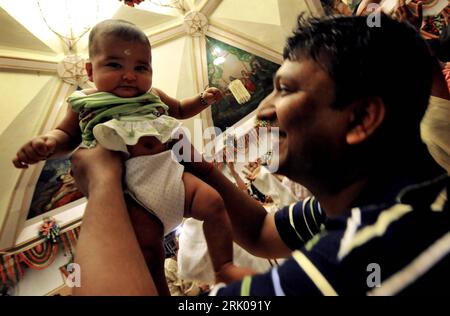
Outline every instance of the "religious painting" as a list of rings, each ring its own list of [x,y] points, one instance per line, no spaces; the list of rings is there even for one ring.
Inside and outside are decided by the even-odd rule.
[[[60,207],[83,197],[82,193],[76,188],[74,179],[70,173],[70,160],[66,158],[62,159],[55,159],[47,160],[43,169],[42,170],[37,182],[28,214],[27,219],[33,218],[49,211]]]
[[[256,109],[259,104],[273,89],[273,77],[279,66],[279,65],[210,37],[206,37],[208,73],[209,85],[219,88],[223,92],[224,97],[221,101],[214,104],[211,108],[214,126],[219,128],[222,132]],[[229,89],[230,83],[236,80],[240,80],[250,95],[250,100],[242,104],[238,102]]]

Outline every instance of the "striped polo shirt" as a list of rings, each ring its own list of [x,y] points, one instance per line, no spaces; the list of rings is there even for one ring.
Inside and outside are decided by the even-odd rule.
[[[281,265],[264,274],[246,277],[242,281],[213,288],[212,295],[252,296],[345,295],[448,295],[448,282],[450,278],[450,211],[447,197],[450,181],[446,174],[425,182],[403,184],[386,202],[357,207],[334,219],[325,219],[325,215],[317,201],[313,198],[305,200],[279,210],[275,217],[276,225],[281,237],[293,251],[292,256]]]

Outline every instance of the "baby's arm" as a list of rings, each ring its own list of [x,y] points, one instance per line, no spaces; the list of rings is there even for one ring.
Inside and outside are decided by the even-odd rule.
[[[179,100],[172,98],[162,91],[160,89],[154,88],[152,90],[155,94],[159,96],[162,102],[169,106],[169,115],[175,118],[182,119],[186,119],[194,116],[202,111],[209,106],[216,102],[220,100],[223,96],[220,90],[214,87],[209,87],[202,93],[196,96]]]
[[[55,129],[34,138],[21,147],[13,161],[14,166],[17,168],[28,168],[28,164],[33,164],[51,157],[55,158],[64,154],[75,148],[80,143],[81,139],[80,129],[78,123],[78,113],[75,112],[69,107],[63,120]]]

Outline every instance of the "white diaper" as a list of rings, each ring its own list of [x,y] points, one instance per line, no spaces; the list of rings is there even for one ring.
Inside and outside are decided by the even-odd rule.
[[[158,154],[135,157],[130,159],[125,162],[126,167],[125,180],[128,192],[136,201],[161,220],[164,226],[164,234],[166,235],[175,229],[182,221],[184,212],[185,194],[184,184],[182,178],[184,166],[179,163],[171,157],[172,152],[169,150]]]
[[[97,125],[93,129],[93,134],[97,142],[107,149],[115,151],[121,151],[128,155],[127,145],[136,145],[140,138],[146,136],[152,136],[157,138],[161,143],[165,143],[170,140],[172,132],[178,128],[181,124],[177,119],[166,115],[160,115],[162,116],[150,118],[145,116],[138,116],[120,117],[120,119],[113,119]]]

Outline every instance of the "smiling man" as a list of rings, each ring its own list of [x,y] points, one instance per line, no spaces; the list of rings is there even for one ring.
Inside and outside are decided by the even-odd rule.
[[[267,121],[280,130],[279,149],[279,172],[304,185],[316,196],[284,208],[270,216],[262,206],[237,188],[208,163],[187,163],[186,167],[221,193],[231,220],[235,240],[253,254],[270,258],[292,256],[281,266],[261,275],[251,276],[227,286],[216,286],[211,294],[226,295],[357,295],[442,294],[450,275],[450,211],[446,199],[449,183],[448,175],[432,160],[420,138],[419,125],[427,105],[431,87],[431,57],[425,44],[414,29],[382,16],[381,27],[369,28],[364,17],[339,17],[300,19],[294,35],[287,40],[283,62],[274,79],[274,90],[258,107],[258,119]],[[120,177],[111,177],[108,168],[120,168],[120,160],[103,151],[79,153],[74,161],[75,172],[80,185],[91,194],[82,232],[78,249],[90,249],[94,257],[85,259],[82,268],[87,277],[110,282],[130,289],[130,294],[152,294],[150,278],[139,276],[142,266],[129,225],[108,217],[109,223],[96,220],[108,204],[108,214],[117,213],[119,218],[127,218],[120,195],[105,201],[100,185],[108,182],[110,189],[120,192]],[[114,281],[114,271],[105,266],[101,277],[95,275],[95,264],[114,258],[114,249],[101,253],[94,252],[96,237],[112,225],[121,232],[111,236],[130,257],[126,266],[130,273],[124,278]],[[86,161],[93,155],[103,155],[104,163],[95,170]],[[80,294],[94,294],[90,288],[80,288]]]

